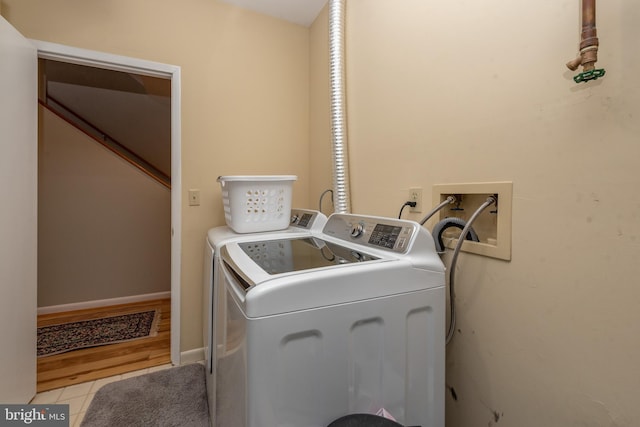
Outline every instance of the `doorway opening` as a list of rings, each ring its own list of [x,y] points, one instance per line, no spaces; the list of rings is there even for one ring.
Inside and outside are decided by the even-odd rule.
[[[94,133],[93,138],[102,139],[110,146],[84,148],[94,157],[113,164],[127,162],[137,168],[134,172],[125,172],[138,183],[124,182],[108,183],[109,177],[100,172],[110,168],[104,166],[84,165],[86,173],[99,171],[92,179],[102,186],[100,192],[85,188],[91,180],[84,176],[77,188],[85,194],[50,194],[53,200],[60,196],[61,211],[77,212],[94,203],[94,214],[117,218],[126,207],[119,203],[123,195],[121,189],[137,185],[154,189],[156,201],[162,199],[162,187],[170,193],[166,197],[169,212],[143,214],[131,221],[124,219],[111,225],[114,231],[98,233],[96,238],[87,240],[87,230],[106,228],[105,223],[91,216],[67,224],[66,237],[81,246],[74,249],[79,254],[89,252],[87,245],[91,245],[93,253],[98,255],[91,260],[79,258],[53,263],[47,267],[52,271],[59,267],[70,277],[85,271],[85,277],[95,271],[95,277],[103,278],[110,271],[129,271],[141,277],[150,273],[143,268],[135,269],[144,260],[149,266],[154,264],[166,272],[167,293],[148,287],[132,293],[150,296],[170,296],[170,303],[164,298],[165,309],[170,311],[170,361],[175,365],[180,365],[180,187],[180,67],[43,42],[32,41],[38,49],[39,63],[48,63],[56,97],[58,113],[54,113],[41,106],[39,129],[43,130],[44,115],[49,120],[59,119],[61,109],[66,108],[82,118],[92,129],[82,129],[85,134]],[[166,145],[160,150],[147,150],[153,143],[135,145],[145,138],[137,134],[132,138],[124,135],[136,131],[131,123],[119,127],[119,131],[105,131],[106,106],[95,101],[98,94],[108,100],[127,98],[126,104],[120,104],[120,120],[131,118],[126,111],[142,98],[157,112],[166,106],[165,127],[168,136]],[[44,302],[37,305],[90,309],[96,308],[81,302],[91,300],[120,304],[127,302],[142,303],[134,294],[128,301],[126,294],[130,285],[122,284],[119,278],[110,283],[107,277],[96,290],[87,290],[91,285],[76,284],[77,288],[66,287],[58,295],[55,289],[42,297],[54,302]],[[121,244],[116,235],[125,227],[139,228],[157,220],[161,215],[165,216],[166,229],[145,245]],[[133,260],[129,266],[116,267],[107,257],[114,255],[114,246],[125,258],[134,258],[144,252],[138,261]],[[153,254],[163,237],[170,247],[161,265],[153,261]],[[40,156],[61,155],[59,151],[46,151],[48,147],[40,147]],[[69,170],[63,165],[53,174],[63,177]],[[128,195],[129,199],[135,199],[145,191]],[[125,143],[124,139],[134,139],[134,147]],[[87,69],[93,72],[93,79],[86,73]],[[40,80],[41,92],[46,81]],[[157,135],[149,138],[158,143]]]

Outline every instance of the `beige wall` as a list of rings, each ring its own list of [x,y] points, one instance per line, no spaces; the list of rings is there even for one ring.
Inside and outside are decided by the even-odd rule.
[[[513,259],[511,263],[463,253],[457,274],[458,332],[447,350],[447,386],[456,390],[457,402],[447,391],[447,427],[629,426],[639,425],[640,345],[638,330],[640,323],[640,245],[640,174],[636,165],[640,155],[640,90],[637,24],[640,13],[640,2],[615,0],[598,3],[598,27],[601,45],[599,66],[608,70],[604,79],[576,86],[564,63],[575,57],[579,40],[579,1],[497,1],[354,0],[347,2],[347,87],[353,211],[363,213],[396,216],[410,186],[423,186],[428,201],[432,184],[513,180]],[[326,53],[314,49],[311,57],[319,61]],[[310,33],[321,40],[320,29],[317,22]],[[310,126],[325,119],[318,111]],[[311,103],[322,105],[326,100],[313,98]],[[312,145],[311,152],[325,150]],[[311,137],[313,145],[323,143]]]
[[[38,165],[38,306],[42,307],[170,291],[170,191],[45,108],[40,107]]]
[[[2,15],[24,35],[29,38],[144,59],[181,66],[182,81],[182,179],[183,185],[182,234],[181,349],[185,351],[202,347],[201,311],[203,247],[206,230],[224,222],[217,176],[227,174],[294,174],[300,177],[294,185],[294,206],[307,207],[308,168],[309,98],[309,29],[246,11],[212,0],[169,1],[112,0],[105,2],[30,0],[2,0]],[[187,189],[201,189],[201,207],[187,207]]]

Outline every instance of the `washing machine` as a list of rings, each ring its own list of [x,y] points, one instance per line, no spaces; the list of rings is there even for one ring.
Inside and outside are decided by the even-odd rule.
[[[237,233],[227,226],[216,227],[208,231],[205,244],[204,255],[203,314],[203,338],[205,358],[206,380],[209,403],[209,408],[215,408],[216,393],[215,380],[215,357],[212,344],[214,340],[215,328],[214,302],[216,298],[216,292],[219,288],[218,280],[221,276],[219,269],[220,264],[219,255],[220,248],[225,244],[230,242],[257,241],[264,239],[276,239],[283,236],[303,238],[322,231],[328,218],[322,213],[317,211],[302,209],[292,209],[290,224],[285,230],[242,234]],[[214,420],[214,413],[211,409],[211,419]]]
[[[412,221],[348,214],[332,214],[321,231],[304,236],[289,235],[227,242],[219,247],[219,292],[215,293],[214,362],[216,397],[210,409],[216,427],[326,427],[335,419],[350,413],[375,413],[383,409],[404,426],[444,427],[445,288],[444,267],[435,250],[433,239],[427,230]]]

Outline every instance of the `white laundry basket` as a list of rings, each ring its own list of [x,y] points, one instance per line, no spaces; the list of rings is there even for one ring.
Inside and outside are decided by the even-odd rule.
[[[226,224],[237,233],[246,233],[281,230],[289,225],[291,212],[292,186],[297,177],[293,175],[262,175],[260,176],[220,176],[217,180],[222,185],[222,194]]]

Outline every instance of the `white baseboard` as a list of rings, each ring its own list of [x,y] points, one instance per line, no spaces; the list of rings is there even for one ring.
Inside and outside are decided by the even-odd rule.
[[[181,352],[180,357],[180,365],[183,365],[191,363],[199,362],[204,360],[204,348],[198,348],[190,350]]]
[[[42,307],[38,307],[37,312],[38,315],[55,313],[101,307],[138,302],[169,298],[171,297],[171,291],[163,292],[114,298],[82,302],[52,306]]]

